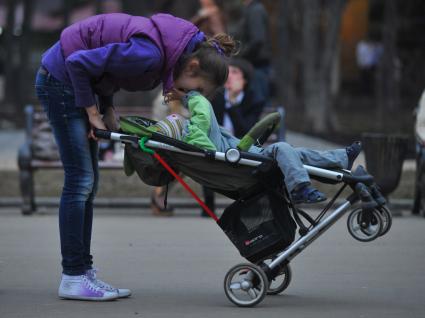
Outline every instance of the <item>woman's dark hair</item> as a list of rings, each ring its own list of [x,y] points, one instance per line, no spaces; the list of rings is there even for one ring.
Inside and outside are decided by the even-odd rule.
[[[227,80],[229,59],[232,55],[236,54],[236,44],[232,37],[226,34],[221,33],[208,38],[207,40],[200,43],[191,54],[185,56],[181,63],[179,68],[175,70],[174,77],[176,78],[180,75],[181,71],[190,59],[197,58],[199,61],[199,69],[200,75],[208,79],[212,83],[217,86],[223,86],[226,80]]]

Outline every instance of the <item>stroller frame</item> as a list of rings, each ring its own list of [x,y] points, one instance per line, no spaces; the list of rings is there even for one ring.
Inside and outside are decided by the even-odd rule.
[[[265,296],[279,294],[288,287],[291,277],[290,261],[294,258],[338,221],[348,211],[360,202],[360,206],[353,210],[349,216],[347,222],[349,233],[356,239],[364,242],[371,241],[388,232],[392,222],[391,212],[384,206],[386,202],[380,193],[372,177],[360,166],[353,172],[344,169],[332,170],[306,165],[304,166],[311,177],[325,183],[335,184],[340,183],[342,187],[314,221],[302,211],[302,216],[311,224],[308,228],[299,223],[299,216],[294,215],[298,209],[290,202],[290,208],[300,228],[300,237],[285,249],[270,259],[262,261],[258,264],[247,263],[239,264],[230,269],[226,275],[224,282],[225,293],[229,300],[238,306],[245,307],[255,306],[263,300]],[[236,149],[228,149],[226,153],[204,150],[166,136],[155,134],[151,139],[146,141],[145,145],[153,149],[170,151],[232,163],[255,167],[273,159],[264,156],[247,152],[241,152]],[[139,147],[140,137],[107,131],[96,130],[95,135],[100,138],[113,140]],[[354,191],[326,217],[323,216],[333,205],[338,196],[347,185]],[[278,278],[283,279],[276,287],[271,287]],[[199,198],[192,193],[199,202]],[[240,292],[242,296],[235,293]],[[213,217],[217,222],[217,217]]]

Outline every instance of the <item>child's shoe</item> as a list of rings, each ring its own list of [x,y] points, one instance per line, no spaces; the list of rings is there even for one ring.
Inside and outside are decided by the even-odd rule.
[[[306,186],[301,187],[298,189],[296,189],[291,192],[291,196],[293,203],[297,204],[304,203],[316,203],[321,202],[327,200],[326,195],[316,189],[315,189],[308,185],[304,185]]]
[[[111,292],[117,292],[118,294],[118,298],[122,298],[129,297],[131,294],[131,290],[127,289],[116,288],[97,278],[96,275],[97,270],[95,269],[91,269],[86,271],[86,275],[95,285],[104,290]]]
[[[348,164],[347,169],[350,170],[352,170],[351,169],[356,158],[357,158],[361,151],[362,150],[362,146],[360,141],[356,141],[351,145],[347,147],[346,146],[346,151],[348,159]]]
[[[92,282],[87,275],[71,276],[63,274],[62,277],[58,292],[59,297],[66,299],[82,300],[101,301],[105,301],[117,299],[119,296],[118,291],[114,290],[106,290],[101,288]]]

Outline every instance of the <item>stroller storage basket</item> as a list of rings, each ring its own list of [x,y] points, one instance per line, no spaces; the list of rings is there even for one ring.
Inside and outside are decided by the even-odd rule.
[[[239,251],[241,255],[251,262],[255,263],[272,256],[283,250],[293,242],[295,237],[296,225],[290,214],[288,207],[282,198],[271,191],[266,191],[247,200],[239,200],[227,207],[218,222],[219,225]]]

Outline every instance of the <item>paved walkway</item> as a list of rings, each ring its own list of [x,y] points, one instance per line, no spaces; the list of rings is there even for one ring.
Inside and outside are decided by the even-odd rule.
[[[35,318],[118,317],[169,318],[213,318],[222,317],[243,318],[274,317],[309,318],[350,317],[424,318],[425,277],[424,273],[425,255],[425,219],[407,216],[402,218],[395,218],[392,230],[385,236],[373,242],[363,243],[356,241],[348,234],[344,219],[336,223],[332,228],[292,261],[293,279],[286,292],[278,296],[268,296],[258,307],[249,309],[239,308],[230,303],[225,296],[222,285],[225,274],[233,266],[244,261],[230,242],[212,220],[180,214],[171,219],[149,217],[149,211],[131,210],[106,210],[98,209],[94,224],[93,245],[96,266],[100,267],[100,277],[111,283],[132,289],[134,295],[128,299],[104,303],[58,300],[57,289],[60,276],[60,262],[57,217],[54,212],[26,217],[21,216],[17,209],[2,209],[0,216],[0,318],[30,317]]]

